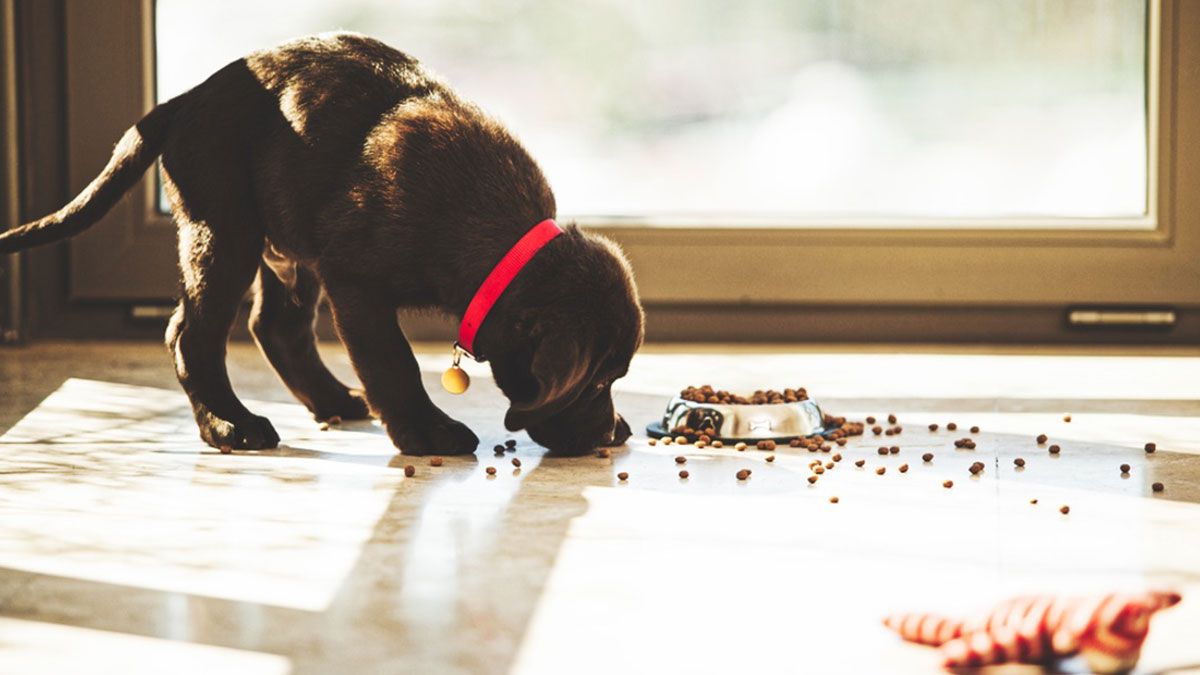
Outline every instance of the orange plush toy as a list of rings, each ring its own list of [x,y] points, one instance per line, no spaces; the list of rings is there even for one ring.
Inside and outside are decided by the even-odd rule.
[[[1096,673],[1123,673],[1136,666],[1154,612],[1178,604],[1181,595],[1171,592],[1150,591],[1133,594],[1113,594],[1082,598],[1059,598],[1052,596],[1021,597],[1003,603],[986,615],[968,621],[926,614],[900,614],[887,617],[883,622],[909,641],[939,647],[945,659],[943,665],[947,668],[990,665],[1011,662],[1051,665],[1058,660],[1080,655]]]

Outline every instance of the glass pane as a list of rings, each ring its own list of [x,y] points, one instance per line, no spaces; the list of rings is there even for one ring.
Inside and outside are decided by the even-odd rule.
[[[831,217],[1002,218],[1043,217],[1141,217],[1147,209],[1146,0],[710,0],[272,0],[158,0],[158,97],[170,98],[242,54],[302,34],[342,28],[367,33],[413,55],[511,127],[541,163],[553,184],[563,216],[629,218],[632,222],[735,223],[765,219],[784,223]]]

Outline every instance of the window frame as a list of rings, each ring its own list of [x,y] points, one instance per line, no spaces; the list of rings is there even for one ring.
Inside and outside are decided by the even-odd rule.
[[[1063,307],[1080,304],[1200,306],[1200,283],[1194,261],[1200,260],[1200,191],[1179,189],[1200,181],[1200,4],[1172,0],[1149,0],[1147,59],[1148,213],[1143,219],[958,220],[954,219],[797,220],[793,226],[710,227],[676,223],[666,226],[634,221],[581,220],[579,224],[619,242],[632,262],[646,306],[778,307],[783,306],[915,306],[935,308],[1004,306]],[[113,143],[123,130],[155,103],[153,0],[66,3],[69,180],[73,190],[83,187],[106,161]],[[71,256],[71,296],[87,300],[145,298],[145,288],[100,287],[94,282],[114,266],[132,262],[153,267],[152,276],[174,289],[175,260],[157,261],[146,255],[144,235],[174,237],[169,218],[158,212],[154,171],[96,230],[125,248],[107,261]]]

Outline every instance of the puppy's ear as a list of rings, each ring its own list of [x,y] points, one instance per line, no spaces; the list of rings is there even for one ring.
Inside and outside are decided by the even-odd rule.
[[[536,384],[536,391],[530,396],[522,400],[513,399],[505,418],[505,426],[510,432],[524,429],[545,419],[569,404],[586,384],[591,368],[591,348],[587,345],[581,344],[576,336],[557,333],[544,337],[535,344],[530,362],[530,377]]]

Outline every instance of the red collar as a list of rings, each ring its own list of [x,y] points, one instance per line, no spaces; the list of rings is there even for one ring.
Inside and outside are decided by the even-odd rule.
[[[553,219],[546,219],[533,227],[514,245],[494,267],[473,296],[466,310],[460,325],[456,347],[462,349],[475,360],[483,360],[475,355],[474,342],[477,332],[493,306],[512,281],[523,268],[544,245],[564,232]]]

